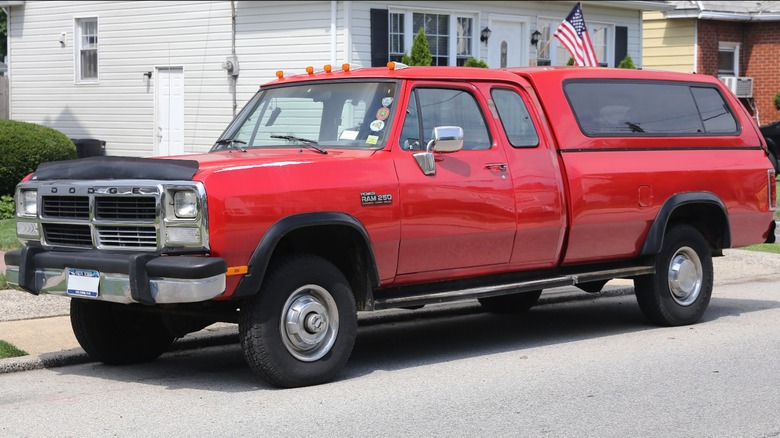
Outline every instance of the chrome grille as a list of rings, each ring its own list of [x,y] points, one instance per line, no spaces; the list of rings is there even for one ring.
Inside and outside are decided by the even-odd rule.
[[[83,224],[66,224],[44,223],[43,228],[44,236],[47,243],[54,245],[74,246],[85,247],[92,247],[92,239],[89,225]]]
[[[96,229],[99,248],[105,246],[112,247],[139,248],[154,248],[157,244],[157,234],[154,226],[145,227],[141,226],[129,226],[125,227],[115,226],[97,226]]]
[[[42,199],[42,216],[52,218],[79,219],[89,219],[89,197],[85,196],[44,196]]]
[[[95,197],[95,218],[103,220],[132,221],[154,221],[156,217],[156,201],[154,197]]]

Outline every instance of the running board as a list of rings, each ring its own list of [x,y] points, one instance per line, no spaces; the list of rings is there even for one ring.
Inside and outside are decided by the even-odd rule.
[[[460,289],[439,291],[432,293],[419,293],[411,295],[374,298],[374,310],[403,307],[413,307],[428,304],[450,302],[494,296],[534,291],[565,286],[575,286],[579,284],[622,278],[626,278],[655,273],[653,265],[613,269],[552,277],[507,283]]]

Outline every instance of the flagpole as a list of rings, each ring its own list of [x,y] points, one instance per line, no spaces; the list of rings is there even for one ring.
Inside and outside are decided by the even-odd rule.
[[[543,52],[550,44],[552,41],[553,37],[554,36],[550,35],[550,40],[549,38],[545,44],[544,42],[544,46],[536,51],[536,65],[539,65],[539,54]]]

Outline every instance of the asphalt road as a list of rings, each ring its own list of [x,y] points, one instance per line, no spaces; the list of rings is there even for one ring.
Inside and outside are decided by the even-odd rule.
[[[360,328],[354,353],[339,381],[322,386],[289,390],[272,389],[252,376],[237,345],[167,354],[154,363],[124,368],[90,364],[0,375],[0,436],[77,436],[81,437],[132,436],[165,437],[178,436],[459,437],[487,436],[574,437],[780,437],[780,281],[755,278],[747,282],[737,280],[718,285],[703,322],[689,327],[659,328],[646,324],[632,295],[605,296],[541,305],[522,317],[487,315],[473,305],[447,306],[425,318],[407,320],[391,317],[368,320]]]

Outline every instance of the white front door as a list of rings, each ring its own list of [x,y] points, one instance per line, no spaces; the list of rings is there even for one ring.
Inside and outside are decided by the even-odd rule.
[[[184,154],[184,104],[183,67],[157,67],[156,72],[155,90],[157,106],[155,135],[157,143],[156,155],[166,156]]]
[[[488,64],[489,68],[522,67],[528,65],[528,46],[530,42],[529,36],[526,33],[526,26],[522,21],[512,20],[507,20],[491,17],[489,27],[492,31],[488,41]]]

